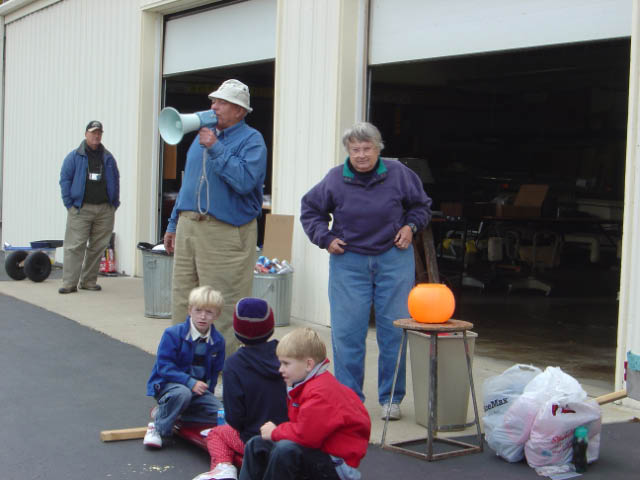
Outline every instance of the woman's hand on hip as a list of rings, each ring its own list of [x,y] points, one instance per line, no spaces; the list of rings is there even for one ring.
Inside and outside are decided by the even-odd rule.
[[[327,249],[329,253],[334,254],[342,254],[344,253],[344,249],[342,247],[347,245],[347,243],[342,240],[338,238],[335,238],[330,244]]]
[[[407,224],[400,229],[396,235],[394,242],[395,246],[400,249],[407,249],[411,243],[413,239],[413,234],[411,228]]]

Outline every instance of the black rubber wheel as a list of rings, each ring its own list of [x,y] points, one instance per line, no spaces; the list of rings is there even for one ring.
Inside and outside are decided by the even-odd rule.
[[[48,278],[51,271],[51,261],[49,256],[44,251],[36,251],[29,254],[24,262],[24,272],[29,279],[35,282],[41,282]]]
[[[19,251],[14,251],[7,255],[5,259],[5,269],[7,273],[12,279],[17,280],[22,280],[26,278],[26,274],[23,267],[23,263],[25,259],[28,255],[28,251],[18,250]]]

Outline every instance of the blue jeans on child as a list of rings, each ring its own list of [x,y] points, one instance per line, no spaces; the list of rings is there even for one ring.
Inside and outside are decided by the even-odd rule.
[[[242,467],[239,476],[239,480],[253,480],[257,479],[268,480],[340,480],[335,468],[335,464],[330,455],[318,449],[307,448],[288,440],[282,440],[275,442],[263,439],[259,436],[254,436],[246,444]]]
[[[415,283],[415,265],[413,247],[403,250],[393,247],[382,254],[370,256],[349,252],[340,255],[330,254],[329,292],[334,369],[336,378],[345,385],[353,389],[363,402],[364,363],[366,350],[366,340],[372,303],[375,310],[376,336],[379,350],[378,365],[378,402],[383,405],[389,402],[398,352],[402,337],[402,329],[393,326],[393,321],[402,318],[408,318],[408,296]],[[400,403],[405,396],[406,348],[403,352],[393,399],[393,403]]]
[[[166,437],[172,434],[173,427],[179,416],[182,421],[191,422],[213,424],[217,424],[217,412],[222,407],[222,403],[209,391],[202,395],[198,395],[194,393],[185,385],[176,383],[167,383],[155,396],[158,403],[158,408],[156,412],[154,421],[156,429],[162,437]]]

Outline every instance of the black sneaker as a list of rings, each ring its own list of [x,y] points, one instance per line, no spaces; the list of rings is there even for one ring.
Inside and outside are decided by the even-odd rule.
[[[99,291],[101,290],[101,286],[97,284],[96,285],[90,286],[85,286],[81,285],[79,288],[83,290],[95,291]]]
[[[65,294],[77,292],[77,287],[62,287],[58,289],[59,294]]]

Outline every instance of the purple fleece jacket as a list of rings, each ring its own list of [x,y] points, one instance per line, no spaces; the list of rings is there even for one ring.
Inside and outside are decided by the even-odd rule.
[[[393,247],[394,238],[401,227],[410,223],[414,223],[419,231],[426,227],[431,217],[431,199],[426,195],[419,177],[411,170],[397,160],[380,159],[376,170],[367,183],[349,168],[348,157],[343,166],[333,167],[321,182],[304,195],[301,202],[301,224],[310,241],[325,250],[336,237],[348,243],[344,250],[365,255],[377,255],[383,253]],[[329,230],[329,223],[333,215],[333,222]]]

